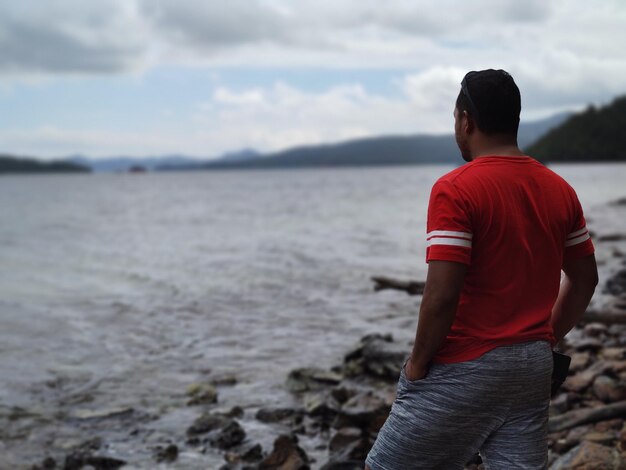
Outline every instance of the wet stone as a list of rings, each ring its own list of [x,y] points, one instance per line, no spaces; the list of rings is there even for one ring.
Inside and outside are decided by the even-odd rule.
[[[331,393],[333,397],[338,403],[343,404],[349,399],[357,393],[355,390],[349,389],[344,386],[339,386],[332,388]]]
[[[623,457],[620,456],[618,451],[610,447],[588,441],[584,441],[569,451],[564,455],[557,459],[551,467],[551,470],[605,470],[620,469],[624,468],[625,463]]]
[[[584,329],[584,333],[592,337],[599,337],[603,334],[607,332],[607,326],[601,323],[594,322],[589,324],[585,325]]]
[[[110,457],[89,455],[81,452],[76,452],[66,456],[64,464],[64,470],[79,470],[88,465],[92,466],[95,470],[115,470],[127,464],[126,461]]]
[[[170,444],[165,447],[159,446],[157,447],[155,457],[158,462],[171,462],[175,461],[178,457],[179,452],[178,447],[174,444]]]
[[[254,462],[258,462],[264,458],[262,447],[260,444],[256,443],[256,444],[250,446],[246,449],[242,451],[236,452],[230,451],[225,453],[225,460],[230,464],[242,464],[245,462],[249,463]]]
[[[329,451],[332,453],[336,452],[344,448],[349,444],[360,439],[362,435],[361,429],[354,427],[346,427],[338,430],[332,437],[329,443]]]
[[[596,377],[593,384],[593,392],[596,397],[606,403],[610,403],[620,401],[626,399],[626,384],[620,382],[611,377],[605,375],[601,375]]]
[[[241,406],[235,405],[229,410],[225,413],[226,416],[233,417],[241,418],[244,414],[244,410]]]
[[[187,436],[193,436],[210,432],[225,426],[233,419],[229,417],[221,414],[215,414],[205,413],[194,421],[194,423],[187,430]]]
[[[362,437],[359,439],[351,442],[334,454],[322,468],[323,470],[334,469],[351,469],[360,466],[360,470],[363,469],[366,457],[373,443],[366,437]]]
[[[241,455],[241,460],[248,462],[253,462],[261,460],[264,458],[262,447],[261,445],[257,443],[246,450]]]
[[[380,429],[386,420],[390,412],[390,408],[384,400],[371,392],[366,392],[353,397],[343,405],[336,418],[332,426],[337,429],[345,427],[354,427],[365,430],[376,432]]]
[[[266,407],[258,410],[256,414],[256,419],[262,422],[270,423],[279,422],[284,420],[288,418],[291,418],[299,414],[303,414],[301,410],[297,410],[293,408],[272,408]]]
[[[209,441],[212,445],[221,449],[227,449],[235,446],[244,441],[246,435],[244,430],[238,422],[234,420],[230,420],[215,436],[210,437]]]
[[[338,414],[339,405],[331,394],[320,392],[318,393],[309,393],[304,396],[304,406],[305,412],[310,416],[331,419]]]
[[[390,336],[374,335],[368,335],[362,339],[359,347],[354,350],[345,357],[345,362],[355,361],[360,364],[366,374],[391,381],[396,381],[399,375],[399,371],[405,359],[408,355],[409,349],[406,345],[402,345],[392,342]]]
[[[593,429],[598,432],[604,432],[612,430],[617,431],[621,430],[625,420],[618,418],[613,419],[596,423]]]
[[[580,352],[583,351],[590,351],[595,353],[601,349],[605,345],[599,338],[591,337],[586,337],[581,340],[577,341],[574,345],[575,349]]]
[[[602,350],[602,355],[604,359],[609,360],[615,360],[617,361],[626,359],[626,349],[622,347],[607,347]]]
[[[568,390],[575,392],[581,392],[588,388],[593,382],[595,378],[610,369],[610,365],[603,362],[597,362],[585,370],[567,378],[563,386]]]
[[[618,436],[616,432],[598,432],[594,431],[585,435],[583,439],[586,441],[593,442],[599,444],[608,445],[612,445],[616,441]]]
[[[258,469],[261,470],[309,470],[309,461],[308,457],[303,449],[299,447],[293,437],[285,435],[280,435],[275,439],[272,452],[259,464]]]
[[[214,386],[210,384],[200,383],[196,383],[191,385],[187,388],[186,393],[190,398],[186,405],[212,404],[216,403],[218,398],[218,394]]]
[[[325,387],[338,384],[343,379],[342,375],[335,372],[325,370],[317,368],[299,368],[291,371],[287,378],[287,388],[293,393],[300,393],[312,390],[319,390]]]

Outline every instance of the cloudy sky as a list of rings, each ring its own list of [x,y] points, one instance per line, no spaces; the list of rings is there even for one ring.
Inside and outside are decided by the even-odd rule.
[[[265,152],[302,144],[339,141],[362,136],[389,134],[443,133],[451,131],[453,104],[465,71],[503,67],[514,76],[522,92],[523,120],[531,120],[594,103],[600,105],[626,93],[626,2],[620,0],[594,2],[575,0],[475,0],[471,2],[404,0],[77,0],[24,0],[0,3],[0,152],[49,158],[81,153],[89,156],[185,154],[205,158],[248,147]]]

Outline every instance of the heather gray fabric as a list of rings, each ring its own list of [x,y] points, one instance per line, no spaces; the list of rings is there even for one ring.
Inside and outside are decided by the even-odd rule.
[[[424,379],[409,381],[401,367],[396,396],[390,413],[366,459],[366,463],[373,470],[441,469],[446,470],[463,469],[465,463],[479,450],[487,470],[509,470],[518,469],[531,470],[547,468],[547,426],[552,367],[552,356],[550,344],[544,340],[497,347],[474,360],[458,363],[433,365]]]

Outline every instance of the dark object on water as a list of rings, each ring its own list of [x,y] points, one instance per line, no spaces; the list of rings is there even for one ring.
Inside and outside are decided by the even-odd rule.
[[[374,290],[378,291],[386,289],[391,289],[402,290],[406,292],[410,295],[422,295],[424,290],[425,284],[424,282],[416,281],[404,281],[386,277],[378,276],[372,276],[371,279],[375,282]]]
[[[553,369],[551,387],[551,396],[555,396],[556,393],[567,377],[571,360],[571,357],[561,353],[552,350],[553,358]]]

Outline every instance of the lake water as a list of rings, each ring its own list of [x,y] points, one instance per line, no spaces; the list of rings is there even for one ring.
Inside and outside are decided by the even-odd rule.
[[[220,406],[242,405],[250,415],[261,405],[291,404],[292,397],[283,388],[289,370],[304,366],[329,367],[341,361],[344,353],[365,333],[382,332],[410,342],[415,333],[417,299],[393,291],[373,292],[370,275],[384,275],[421,280],[425,279],[425,218],[429,192],[433,182],[452,166],[410,166],[404,167],[237,171],[181,173],[1,176],[0,186],[0,409],[21,406],[49,419],[81,409],[93,410],[129,406],[159,417],[151,422],[157,440],[169,436],[178,443],[199,411],[184,404],[187,385],[230,372],[239,378],[237,385],[220,390]],[[552,167],[576,188],[589,218],[608,201],[626,196],[626,164],[558,165]],[[29,457],[38,461],[45,455],[43,444],[71,437],[76,430],[65,420],[62,427],[38,426],[28,439],[5,439],[0,450],[10,462]],[[128,437],[128,429],[110,433],[109,453],[150,468],[154,461]],[[201,457],[183,454],[178,461],[182,468],[211,468],[224,460],[218,453]],[[272,431],[249,420],[248,435],[271,449]],[[79,404],[70,399],[88,390],[90,400]]]

